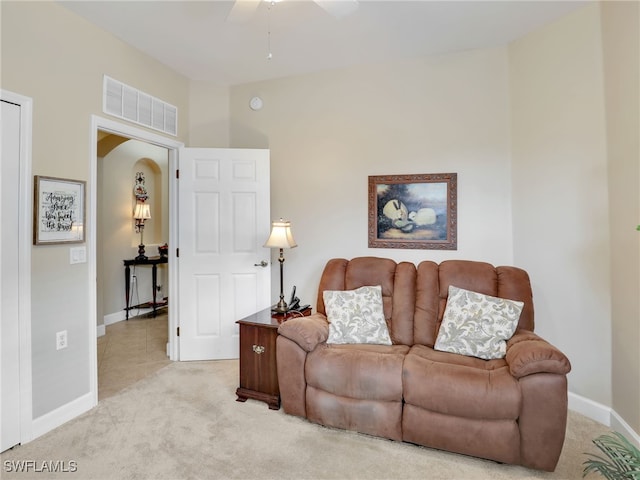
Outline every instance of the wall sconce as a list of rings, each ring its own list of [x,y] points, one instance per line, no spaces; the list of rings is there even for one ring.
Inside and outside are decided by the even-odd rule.
[[[139,232],[141,236],[139,245],[138,250],[138,255],[135,260],[145,260],[148,258],[145,254],[145,247],[143,241],[144,221],[151,218],[150,211],[150,205],[142,202],[136,203],[136,204],[133,216],[135,220],[136,232]]]
[[[283,283],[283,264],[285,260],[283,253],[283,248],[293,248],[297,246],[291,231],[291,225],[289,221],[283,221],[281,218],[280,221],[272,223],[272,231],[264,246],[270,248],[279,248],[280,278],[280,296],[279,301],[273,310],[278,313],[285,313],[289,310],[285,301],[284,302]]]

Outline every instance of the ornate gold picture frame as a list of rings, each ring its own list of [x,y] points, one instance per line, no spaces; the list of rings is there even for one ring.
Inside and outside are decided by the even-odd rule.
[[[368,209],[369,213],[368,246],[374,248],[430,249],[445,250],[457,250],[457,173],[443,173],[441,174],[421,174],[368,176]]]

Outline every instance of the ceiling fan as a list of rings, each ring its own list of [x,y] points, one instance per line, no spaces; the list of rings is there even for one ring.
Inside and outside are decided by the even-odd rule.
[[[257,9],[261,2],[265,1],[275,3],[283,0],[235,0],[232,8],[226,19],[227,22],[236,23],[242,23],[247,21]],[[337,18],[346,16],[356,11],[359,4],[358,0],[310,0],[331,15]]]

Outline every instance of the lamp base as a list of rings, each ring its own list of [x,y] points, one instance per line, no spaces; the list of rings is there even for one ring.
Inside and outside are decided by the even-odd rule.
[[[144,244],[140,244],[138,248],[138,256],[134,259],[138,261],[144,260],[147,260],[148,258],[145,254],[145,248]]]
[[[279,313],[286,313],[290,310],[289,309],[286,303],[282,297],[281,297],[280,301],[274,306],[272,308],[272,312]]]

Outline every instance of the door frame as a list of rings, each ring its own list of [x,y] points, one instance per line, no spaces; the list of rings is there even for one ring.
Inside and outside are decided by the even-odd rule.
[[[179,354],[177,336],[178,289],[176,252],[177,240],[177,178],[172,172],[176,172],[178,168],[178,151],[185,143],[145,130],[95,115],[91,115],[90,146],[90,170],[88,204],[88,263],[89,283],[94,286],[89,289],[89,356],[91,392],[94,406],[98,404],[97,369],[97,233],[97,132],[100,130],[159,146],[167,149],[169,153],[169,221],[169,292],[172,298],[168,306],[169,315],[168,322],[169,333],[168,337],[169,343],[168,353],[170,360],[179,360]]]
[[[20,250],[18,264],[20,278],[18,306],[19,310],[19,364],[20,400],[20,443],[24,444],[32,440],[33,435],[32,400],[32,359],[31,336],[31,270],[33,186],[31,174],[32,170],[32,143],[33,99],[2,89],[0,93],[0,99],[20,106],[20,155],[19,164],[20,198],[18,207],[19,211],[20,221],[18,233]]]

